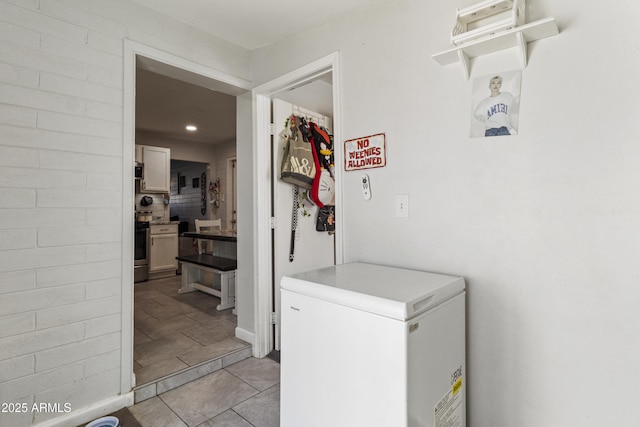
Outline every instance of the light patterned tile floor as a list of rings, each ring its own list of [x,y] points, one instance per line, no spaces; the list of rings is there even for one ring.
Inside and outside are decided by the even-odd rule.
[[[128,408],[130,412],[143,427],[169,426],[182,427],[279,427],[280,381],[280,364],[270,359],[261,359],[249,358]]]
[[[134,284],[134,371],[138,385],[143,385],[181,370],[232,352],[249,345],[245,342],[234,337],[237,319],[230,310],[218,311],[219,298],[199,291],[185,294],[177,294],[182,276],[169,277]]]

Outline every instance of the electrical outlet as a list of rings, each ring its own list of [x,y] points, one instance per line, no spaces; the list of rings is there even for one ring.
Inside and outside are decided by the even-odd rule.
[[[401,218],[409,218],[409,194],[404,194],[402,195],[396,195],[395,207],[396,213],[396,217]]]

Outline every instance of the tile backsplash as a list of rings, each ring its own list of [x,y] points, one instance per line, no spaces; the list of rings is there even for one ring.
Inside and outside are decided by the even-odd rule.
[[[137,188],[136,190],[135,197],[135,212],[151,212],[153,222],[154,221],[169,221],[169,205],[164,203],[164,201],[167,196],[161,193],[139,193]],[[148,206],[142,206],[141,201],[144,196],[151,196],[154,202]]]

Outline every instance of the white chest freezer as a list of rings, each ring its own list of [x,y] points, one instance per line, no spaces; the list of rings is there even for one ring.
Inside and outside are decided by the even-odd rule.
[[[466,427],[465,306],[465,285],[464,278],[361,263],[351,263],[284,277],[281,282],[281,427],[402,427],[407,426]]]

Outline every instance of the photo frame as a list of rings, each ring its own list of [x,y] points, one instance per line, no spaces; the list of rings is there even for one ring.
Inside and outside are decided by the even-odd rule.
[[[519,126],[519,110],[522,74],[521,70],[496,73],[475,78],[473,85],[470,133],[471,138],[517,135]]]

